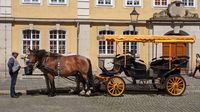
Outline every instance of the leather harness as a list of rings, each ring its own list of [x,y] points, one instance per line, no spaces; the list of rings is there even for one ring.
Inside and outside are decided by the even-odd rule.
[[[40,69],[43,69],[49,73],[53,73],[54,75],[58,75],[60,78],[60,64],[61,66],[60,61],[60,57],[62,56],[58,55],[54,57],[58,57],[56,59],[56,65],[55,69],[52,68],[46,64],[44,64],[46,60],[42,61],[44,62],[39,63],[37,67]],[[46,57],[50,56],[50,54],[47,54]]]

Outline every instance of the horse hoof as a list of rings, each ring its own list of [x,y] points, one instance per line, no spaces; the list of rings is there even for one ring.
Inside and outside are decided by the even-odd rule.
[[[72,89],[70,89],[69,93],[72,94],[76,91]]]
[[[86,94],[85,90],[82,90],[79,94],[79,95],[84,96]]]
[[[48,94],[48,97],[53,97],[57,95],[54,94]]]
[[[89,97],[90,95],[91,97],[91,90],[90,90],[88,91],[87,91],[85,95]]]

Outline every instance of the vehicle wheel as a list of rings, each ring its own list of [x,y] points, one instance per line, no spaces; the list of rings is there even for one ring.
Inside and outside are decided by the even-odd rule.
[[[109,95],[115,97],[121,96],[124,92],[125,90],[125,83],[123,79],[121,77],[117,76],[112,76],[114,77],[110,77],[108,80],[106,85],[106,89]]]
[[[186,83],[183,77],[179,75],[172,75],[168,77],[165,82],[165,87],[168,94],[172,96],[179,96],[183,94],[186,88]]]

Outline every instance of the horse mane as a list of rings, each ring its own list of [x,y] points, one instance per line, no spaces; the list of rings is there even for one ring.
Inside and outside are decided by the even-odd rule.
[[[47,51],[43,49],[39,50],[38,49],[35,53],[36,55],[39,59],[43,59],[42,58],[47,56]]]
[[[57,53],[48,52],[44,49],[40,49],[42,50],[37,50],[36,52],[36,56],[39,58],[48,57],[46,56],[51,57],[57,57],[62,55]]]
[[[52,57],[56,57],[61,56],[61,54],[49,52],[47,52],[48,54],[48,56]]]

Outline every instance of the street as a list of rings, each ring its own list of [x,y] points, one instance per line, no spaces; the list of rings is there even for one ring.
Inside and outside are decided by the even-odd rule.
[[[198,77],[197,79],[185,76],[187,83],[187,88],[183,96],[178,97],[174,97],[170,96],[165,93],[154,91],[142,91],[136,92],[132,90],[128,90],[123,97],[112,97],[108,96],[103,92],[97,95],[90,97],[85,97],[76,95],[72,95],[60,94],[54,97],[49,97],[45,95],[35,94],[37,95],[24,95],[19,98],[15,99],[11,98],[7,95],[1,95],[0,98],[1,99],[0,106],[0,112],[200,112],[200,80]]]
[[[200,93],[193,93],[179,97],[164,96],[160,95],[152,94],[151,95],[145,94],[141,94],[133,95],[129,94],[122,97],[97,96],[93,97],[83,97],[75,95],[66,96],[64,95],[58,96],[51,98],[42,95],[36,96],[23,96],[17,99],[12,99],[8,96],[0,96],[1,101],[0,106],[0,112],[199,112],[200,110]]]

